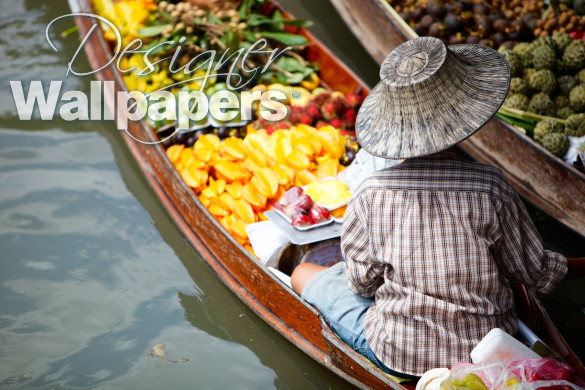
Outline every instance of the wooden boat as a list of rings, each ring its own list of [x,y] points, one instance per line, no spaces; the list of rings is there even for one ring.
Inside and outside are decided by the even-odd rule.
[[[249,307],[261,318],[314,360],[357,388],[394,389],[414,388],[413,384],[399,385],[360,355],[341,342],[322,320],[316,310],[301,299],[280,279],[232,238],[212,216],[190,188],[184,182],[165,154],[164,148],[159,144],[149,145],[135,141],[128,134],[122,133],[128,146],[154,191],[187,239],[222,281]],[[585,369],[555,328],[534,293],[517,285],[519,313],[521,317],[553,351],[576,369],[578,374],[585,378]],[[321,65],[321,78],[333,89],[349,92],[361,88],[366,95],[368,88],[328,50],[306,31],[300,31],[313,43],[306,48],[306,58]],[[101,80],[115,81],[117,91],[126,89],[116,66],[105,66],[112,57],[110,47],[101,33],[93,33],[85,46],[91,66],[95,69],[101,69],[97,76]],[[134,138],[154,142],[158,140],[155,132],[145,121],[131,122],[129,131]],[[69,0],[73,13],[93,13],[90,0]],[[95,24],[95,19],[76,17],[76,22],[81,35],[85,36]]]
[[[585,237],[585,172],[580,171],[549,152],[529,137],[508,124],[493,118],[476,134],[460,145],[462,149],[477,160],[503,169],[507,179],[524,198],[562,223]],[[386,0],[366,0],[357,2],[352,0],[331,0],[340,15],[374,60],[380,64],[389,52],[399,45],[417,35],[389,4]]]

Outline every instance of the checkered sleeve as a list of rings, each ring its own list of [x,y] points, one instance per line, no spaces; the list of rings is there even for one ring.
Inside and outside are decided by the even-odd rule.
[[[503,274],[511,280],[517,281],[526,285],[541,293],[548,293],[567,275],[567,259],[562,255],[548,250],[544,250],[540,236],[518,195],[514,191],[511,201],[503,208],[500,222],[502,229],[501,244],[499,254]]]
[[[350,289],[359,295],[368,298],[373,297],[377,289],[383,282],[383,266],[372,261],[370,254],[370,247],[368,217],[368,205],[366,199],[362,193],[350,201],[347,208],[342,229],[341,240],[341,248],[345,263],[345,272],[348,278]]]

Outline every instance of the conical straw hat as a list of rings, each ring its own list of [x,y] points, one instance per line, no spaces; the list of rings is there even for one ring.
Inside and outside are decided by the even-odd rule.
[[[407,41],[392,51],[382,63],[380,74],[381,79],[364,101],[357,116],[356,127],[357,138],[364,149],[375,156],[392,159],[412,158],[432,154],[446,149],[468,138],[483,126],[498,111],[506,96],[510,81],[510,70],[506,59],[495,50],[480,45],[464,44],[445,46],[441,40],[430,37],[422,37]]]

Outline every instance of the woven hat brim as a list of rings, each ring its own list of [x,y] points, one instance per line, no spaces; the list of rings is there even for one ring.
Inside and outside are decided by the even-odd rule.
[[[413,158],[437,153],[461,142],[475,133],[496,113],[504,101],[508,91],[510,80],[510,68],[504,57],[495,50],[479,45],[462,44],[449,46],[450,55],[456,55],[455,67],[448,78],[437,78],[432,81],[441,83],[430,91],[443,91],[439,93],[425,93],[424,97],[415,85],[405,94],[401,95],[400,101],[394,101],[383,81],[379,82],[365,99],[358,113],[356,123],[356,135],[361,145],[368,153],[382,158],[397,159]]]

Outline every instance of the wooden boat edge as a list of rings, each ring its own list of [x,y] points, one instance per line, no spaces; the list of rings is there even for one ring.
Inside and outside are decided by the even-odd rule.
[[[524,198],[578,234],[585,236],[585,202],[578,202],[574,199],[585,199],[585,175],[559,158],[553,155],[533,140],[497,118],[493,118],[478,132],[460,145],[463,150],[477,160],[500,168],[508,180]],[[364,47],[379,64],[391,50],[408,39],[416,37],[414,32],[385,0],[368,0],[357,3],[350,0],[330,0],[356,37],[368,36],[368,39],[362,40]],[[509,156],[523,156],[512,160]],[[535,172],[535,166],[540,167],[541,171]]]

